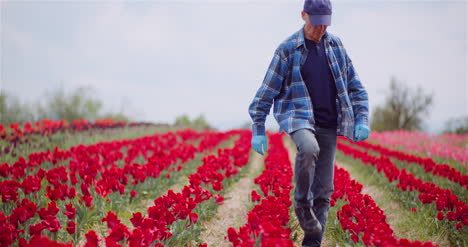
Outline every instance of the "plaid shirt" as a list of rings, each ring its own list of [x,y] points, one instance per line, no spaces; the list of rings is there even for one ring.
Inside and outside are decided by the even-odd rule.
[[[289,134],[297,130],[305,128],[315,131],[314,127],[315,123],[312,102],[299,70],[306,60],[308,51],[305,46],[303,28],[301,29],[282,42],[276,50],[265,77],[252,102],[249,107],[249,113],[253,121],[252,130],[254,135],[265,135],[265,120],[273,103],[274,116],[280,127],[280,132],[285,131]],[[348,55],[339,38],[325,31],[324,37],[326,54],[336,85],[337,91],[336,104],[338,116],[338,122],[337,135],[346,137],[353,141],[357,141],[354,137],[354,127],[358,122],[368,126],[368,95],[357,74]]]

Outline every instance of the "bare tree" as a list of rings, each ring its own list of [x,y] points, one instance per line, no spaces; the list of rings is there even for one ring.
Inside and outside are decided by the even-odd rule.
[[[424,117],[428,115],[430,106],[432,105],[433,99],[433,94],[425,94],[421,88],[415,90],[411,89],[404,84],[396,80],[396,78],[392,77],[390,83],[390,88],[384,104],[385,105],[379,106],[378,105],[372,115],[371,129],[375,131],[380,131],[401,129],[410,130],[421,130]]]

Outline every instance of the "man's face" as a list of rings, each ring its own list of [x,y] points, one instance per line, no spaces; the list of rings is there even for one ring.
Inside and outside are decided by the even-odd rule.
[[[303,10],[302,15],[302,17],[305,22],[304,33],[305,31],[306,38],[310,39],[318,43],[324,34],[328,26],[324,25],[313,26],[310,22],[309,17],[309,15],[305,12]]]

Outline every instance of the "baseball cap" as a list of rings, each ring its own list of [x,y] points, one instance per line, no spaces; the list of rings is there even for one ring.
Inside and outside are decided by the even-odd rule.
[[[305,0],[304,5],[304,7],[303,11],[307,13],[309,15],[310,23],[315,26],[316,25],[325,25],[330,26],[331,24],[331,20],[332,8],[330,0]]]

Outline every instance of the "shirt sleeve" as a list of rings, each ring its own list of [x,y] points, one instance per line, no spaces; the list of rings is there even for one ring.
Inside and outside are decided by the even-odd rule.
[[[249,114],[252,119],[253,123],[252,128],[253,136],[261,135],[265,135],[265,122],[266,118],[270,111],[271,106],[275,98],[281,91],[282,86],[287,70],[287,61],[281,49],[279,47],[275,52],[266,74],[262,83],[249,107]]]
[[[368,98],[368,94],[359,77],[353,65],[351,60],[346,53],[347,73],[348,89],[348,93],[352,106],[355,117],[355,124],[364,124],[369,127],[368,118],[369,111]]]

